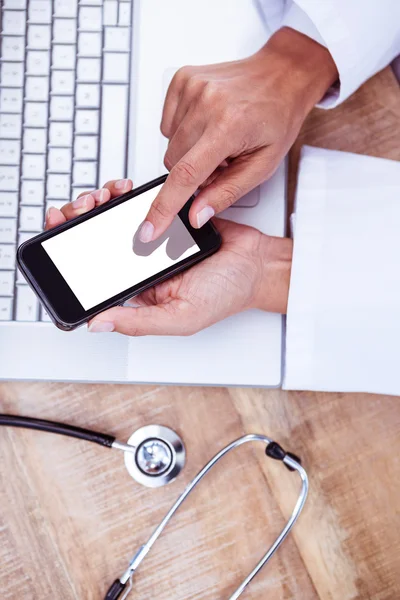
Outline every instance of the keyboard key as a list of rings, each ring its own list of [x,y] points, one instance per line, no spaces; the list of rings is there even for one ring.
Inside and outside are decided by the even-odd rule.
[[[53,174],[49,174],[47,181],[47,197],[57,199],[64,199],[68,202],[70,195],[70,175]]]
[[[42,207],[30,206],[21,206],[20,211],[19,228],[21,231],[38,232],[42,230],[43,226],[43,211]]]
[[[30,0],[29,6],[29,10],[28,14],[30,23],[43,24],[47,24],[51,23],[52,14],[51,7],[51,1],[47,0]]]
[[[2,28],[3,34],[20,35],[24,35],[25,31],[26,17],[24,12],[16,11],[4,10],[3,15],[3,19]]]
[[[46,50],[50,47],[51,39],[51,25],[28,25],[28,48],[33,50],[40,49]]]
[[[98,133],[99,119],[99,110],[77,110],[76,113],[75,125],[75,129],[77,134],[81,133],[85,133],[94,134]]]
[[[16,220],[11,218],[0,218],[0,242],[5,243],[15,243],[16,239]]]
[[[27,0],[4,0],[4,8],[21,9],[25,9]]]
[[[17,191],[19,182],[19,166],[2,166],[0,172],[0,190],[5,191]]]
[[[48,75],[50,68],[50,51],[27,51],[27,73],[31,75]]]
[[[26,100],[37,101],[47,101],[49,94],[49,77],[34,77],[30,76],[26,78],[25,97]]]
[[[79,28],[83,30],[90,30],[101,31],[102,27],[102,7],[81,7],[79,14]]]
[[[20,245],[26,241],[32,238],[35,234],[36,233],[28,232],[19,232],[18,235],[18,245]]]
[[[5,244],[0,244],[0,269],[10,270],[14,270],[15,266],[15,245]]]
[[[65,200],[56,200],[52,199],[46,202],[46,214],[48,210],[51,207],[57,208],[59,210],[65,206],[66,202]]]
[[[131,4],[129,3],[120,3],[119,8],[119,25],[124,26],[130,26],[131,24]]]
[[[37,297],[28,285],[20,285],[17,287],[16,308],[16,321],[36,321],[38,318],[39,302]]]
[[[40,308],[40,320],[44,322],[51,322],[51,319],[48,314],[43,307],[42,305]]]
[[[47,141],[47,133],[46,129],[34,129],[24,128],[23,144],[23,148],[24,152],[37,153],[45,153],[46,149]]]
[[[14,291],[14,273],[11,271],[0,271],[0,296],[12,296]]]
[[[0,140],[0,165],[18,165],[20,161],[20,140]]]
[[[112,27],[105,27],[105,50],[120,51],[124,51],[128,52],[130,49],[130,28]]]
[[[18,87],[22,87],[24,78],[24,67],[23,63],[10,63],[4,62],[1,64],[0,79],[1,83],[5,86]]]
[[[0,192],[0,217],[16,217],[18,212],[18,193],[6,192]]]
[[[99,107],[100,103],[100,85],[94,84],[78,84],[76,91],[76,104],[78,108],[84,107],[85,108],[95,108]]]
[[[91,159],[93,160],[97,159],[98,144],[98,140],[96,136],[79,136],[81,135],[75,137],[74,152],[74,158],[79,159]]]
[[[12,298],[0,298],[0,321],[11,321],[12,317]]]
[[[103,82],[116,82],[129,83],[129,53],[105,53],[104,58],[104,69]]]
[[[2,112],[21,113],[22,111],[22,89],[14,88],[4,88],[0,90],[0,109]]]
[[[70,173],[71,170],[72,152],[70,148],[50,148],[48,156],[48,170],[57,173]]]
[[[53,27],[53,38],[56,43],[65,44],[76,44],[76,23],[75,19],[55,19]]]
[[[117,25],[118,15],[118,4],[117,0],[104,0],[103,13],[103,25]]]
[[[2,50],[1,55],[3,60],[8,61],[23,61],[25,52],[25,44],[24,37],[3,36],[2,41]]]
[[[75,82],[74,71],[53,71],[52,73],[51,88],[52,94],[63,94],[72,95],[74,94]]]
[[[24,122],[25,126],[30,127],[45,127],[47,123],[48,115],[48,110],[47,103],[31,102],[25,102],[25,115]]]
[[[54,0],[54,15],[57,17],[76,17],[77,13],[77,0]]]
[[[50,125],[50,145],[54,146],[63,147],[68,147],[72,146],[72,142],[73,126],[72,121],[71,123],[51,122]]]
[[[100,59],[94,58],[78,58],[77,69],[78,81],[89,82],[99,82],[101,77],[101,64]]]
[[[21,135],[22,119],[22,115],[18,114],[0,114],[0,138],[5,139],[20,139]]]
[[[50,119],[57,121],[72,121],[74,114],[74,100],[72,96],[52,96],[50,103]]]
[[[86,186],[84,187],[73,187],[71,195],[71,201],[75,200],[76,198],[82,194],[86,194],[90,191]]]
[[[75,67],[76,51],[74,46],[70,45],[57,45],[59,44],[53,46],[52,60],[52,64],[53,68],[60,69],[68,69],[73,70]]]
[[[79,56],[86,57],[94,57],[101,56],[102,52],[102,37],[101,33],[89,32],[79,32],[78,41],[78,52]]]
[[[99,181],[103,183],[111,179],[121,178],[125,177],[126,142],[127,128],[128,94],[128,86],[114,85],[105,84],[103,87],[102,100],[100,161],[99,172]],[[118,105],[118,112],[114,109]]]
[[[44,179],[45,173],[45,167],[46,159],[45,155],[35,154],[26,154],[23,156],[22,167],[22,177],[25,179]]]
[[[44,202],[44,181],[34,180],[23,180],[21,187],[21,205],[32,205],[43,206]]]
[[[97,164],[94,162],[83,162],[79,161],[74,163],[73,174],[73,184],[81,186],[93,187],[96,185],[97,177]]]

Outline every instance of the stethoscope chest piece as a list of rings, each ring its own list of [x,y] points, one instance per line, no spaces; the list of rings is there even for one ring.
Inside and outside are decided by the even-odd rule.
[[[163,486],[171,482],[176,478],[183,468],[185,463],[185,450],[182,439],[171,429],[167,427],[158,425],[150,425],[141,428],[133,433],[129,439],[128,444],[136,448],[136,452],[124,452],[125,465],[129,473],[135,481],[147,487],[155,488]]]

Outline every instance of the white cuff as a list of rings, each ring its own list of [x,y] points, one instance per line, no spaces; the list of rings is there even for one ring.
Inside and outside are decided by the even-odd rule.
[[[308,147],[303,147],[298,184],[294,233],[294,250],[287,320],[286,358],[284,388],[289,389],[400,394],[400,370],[399,366],[400,344],[400,163],[381,159]]]

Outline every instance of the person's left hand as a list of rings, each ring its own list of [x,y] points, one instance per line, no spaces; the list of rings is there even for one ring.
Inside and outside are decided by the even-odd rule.
[[[217,253],[186,271],[136,296],[129,306],[111,308],[93,318],[89,324],[89,332],[109,332],[114,331],[133,336],[152,335],[191,335],[229,316],[249,308],[258,308],[275,312],[285,312],[288,293],[292,246],[291,240],[265,236],[253,228],[222,220],[215,220],[223,239],[222,247]],[[46,230],[51,228],[92,209],[96,205],[128,191],[133,187],[130,180],[108,182],[103,189],[81,195],[78,199],[59,210],[51,207],[46,216]]]

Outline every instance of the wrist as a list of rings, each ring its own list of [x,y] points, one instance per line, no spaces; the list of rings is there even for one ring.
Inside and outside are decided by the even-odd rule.
[[[280,69],[286,82],[284,92],[291,95],[298,108],[302,109],[305,117],[311,110],[323,97],[327,91],[339,78],[338,70],[329,50],[311,38],[289,27],[283,27],[274,34],[260,51],[264,55],[268,63],[274,55],[281,64]]]
[[[266,311],[275,313],[286,314],[288,301],[293,248],[293,241],[289,238],[280,238],[264,235],[262,235],[259,249],[260,267],[260,274],[252,307]]]

